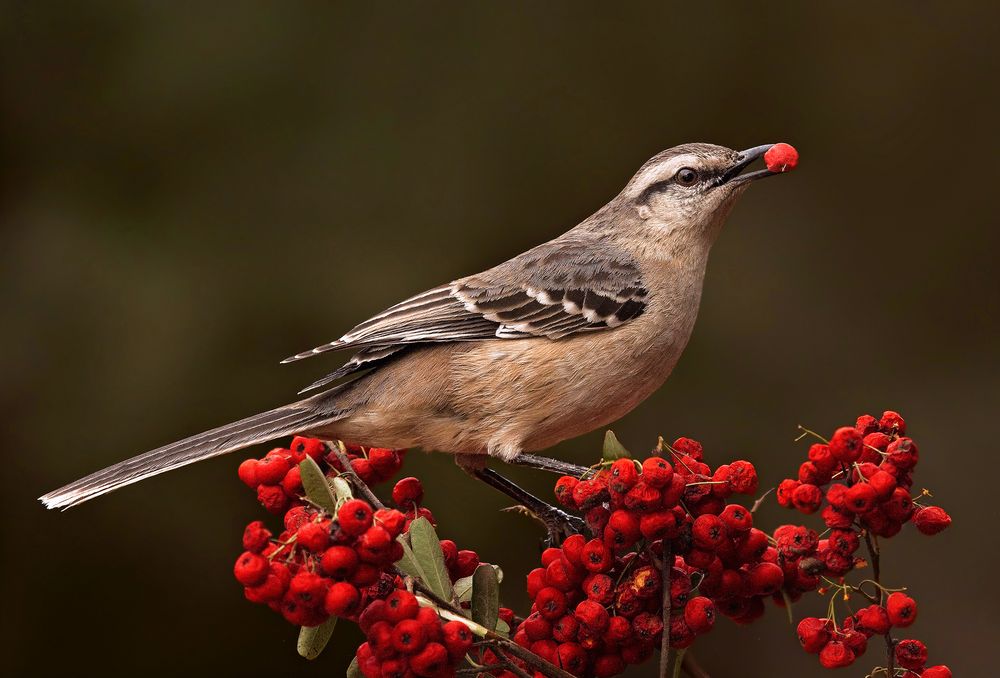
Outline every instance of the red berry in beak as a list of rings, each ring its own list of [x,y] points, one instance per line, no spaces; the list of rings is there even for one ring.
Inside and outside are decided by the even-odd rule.
[[[781,173],[793,170],[797,166],[799,157],[796,149],[790,145],[785,143],[777,143],[770,148],[764,155],[764,160],[767,168],[770,172],[777,173]]]

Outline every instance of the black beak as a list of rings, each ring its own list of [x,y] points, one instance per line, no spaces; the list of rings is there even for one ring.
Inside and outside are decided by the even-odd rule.
[[[715,185],[729,184],[733,185],[747,183],[754,180],[779,174],[765,169],[743,174],[742,172],[757,159],[762,157],[774,144],[766,144],[741,151],[733,165],[721,175]]]

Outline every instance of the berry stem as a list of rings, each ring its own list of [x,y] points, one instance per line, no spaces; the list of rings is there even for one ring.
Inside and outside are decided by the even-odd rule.
[[[686,652],[686,648],[684,649],[679,649],[677,652],[673,667],[672,678],[680,678],[683,664],[683,659]],[[663,674],[665,678],[666,678],[666,674]]]

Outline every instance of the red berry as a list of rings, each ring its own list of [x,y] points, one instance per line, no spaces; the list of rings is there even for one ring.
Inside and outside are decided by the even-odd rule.
[[[951,517],[941,508],[934,506],[930,506],[916,510],[912,518],[913,522],[919,531],[926,535],[934,535],[946,529],[951,523]]]
[[[830,532],[828,539],[831,548],[845,556],[849,556],[855,552],[859,547],[860,541],[857,533],[851,530],[835,529]]]
[[[888,597],[886,601],[886,609],[891,624],[896,627],[906,627],[912,624],[917,618],[917,607],[916,603],[913,599],[901,592],[893,592]]]
[[[350,617],[357,611],[360,600],[360,594],[357,588],[346,582],[335,582],[329,588],[324,600],[324,609],[328,614],[340,617]]]
[[[539,613],[545,618],[549,620],[555,620],[565,615],[567,603],[565,594],[561,591],[553,587],[549,586],[542,589],[535,598],[535,605]]]
[[[700,442],[689,438],[682,437],[675,440],[671,446],[678,453],[689,456],[696,461],[703,461],[703,447]]]
[[[609,624],[605,636],[611,642],[619,643],[624,641],[631,637],[632,632],[631,623],[628,618],[621,616],[614,616],[609,619]]]
[[[281,487],[276,485],[261,485],[257,487],[257,494],[258,500],[267,511],[272,514],[277,515],[283,512],[289,505],[290,499]]]
[[[912,468],[917,464],[919,457],[917,446],[910,438],[898,438],[887,447],[888,461],[897,468],[903,470],[907,470]]]
[[[891,624],[888,614],[885,608],[877,604],[873,604],[859,610],[855,615],[855,628],[869,635],[883,635],[889,631]]]
[[[633,633],[635,638],[641,642],[652,643],[656,641],[663,629],[663,623],[661,614],[654,614],[647,612],[643,612],[635,616],[632,622]]]
[[[830,451],[833,457],[838,461],[842,463],[852,463],[858,460],[861,456],[863,449],[863,436],[853,427],[841,427],[835,431],[829,443]]]
[[[394,624],[403,620],[415,618],[420,608],[416,598],[413,594],[403,589],[395,589],[385,600],[384,618],[389,622]]]
[[[722,521],[731,533],[745,532],[749,530],[753,527],[753,517],[751,512],[741,505],[735,504],[729,504],[723,510],[719,516]]]
[[[906,427],[905,422],[901,416],[897,412],[891,411],[885,411],[882,416],[879,422],[879,427],[881,431],[887,434],[893,434],[904,435],[906,431]]]
[[[799,157],[796,149],[792,146],[786,143],[777,143],[770,147],[764,154],[764,162],[769,172],[776,173],[781,173],[793,170],[797,166]]]
[[[343,504],[337,512],[337,516],[341,529],[347,534],[353,536],[358,536],[364,533],[372,526],[373,518],[373,513],[370,505],[365,501],[358,499],[351,499]]]
[[[575,675],[583,675],[585,669],[587,665],[587,654],[583,647],[577,643],[573,642],[566,642],[559,645],[556,652],[557,661],[554,663],[566,671]]]
[[[480,563],[479,555],[474,551],[462,549],[457,552],[454,569],[456,579],[472,575],[478,567]]]
[[[649,485],[655,488],[661,488],[667,485],[671,481],[674,471],[672,467],[668,461],[662,457],[652,456],[643,461],[642,466],[642,479]]]
[[[301,478],[301,473],[298,466],[292,466],[280,482],[282,489],[290,496],[299,496],[304,494]]]
[[[803,648],[807,653],[816,654],[820,652],[826,645],[830,638],[829,624],[826,620],[813,617],[806,617],[801,620],[797,627],[797,634],[799,641]]]
[[[877,419],[870,415],[866,414],[859,417],[856,421],[855,428],[863,435],[867,435],[878,430],[879,424]]]
[[[594,635],[603,633],[607,628],[609,621],[609,616],[605,607],[601,604],[592,600],[584,600],[577,605],[573,615],[579,623],[589,634]]]
[[[552,637],[558,642],[568,642],[577,640],[580,624],[573,615],[568,614],[560,617],[552,626],[551,631]]]
[[[325,522],[310,522],[301,526],[296,533],[296,539],[298,544],[304,548],[315,553],[321,552],[325,549],[329,542],[330,535],[329,528],[329,524]]]
[[[255,489],[259,484],[256,474],[256,467],[259,460],[251,458],[243,461],[238,468],[238,476],[242,482],[252,489]]]
[[[697,596],[690,599],[684,607],[684,616],[685,622],[692,632],[699,635],[710,631],[714,624],[715,618],[715,607],[711,600],[704,596]]]
[[[404,514],[397,510],[393,509],[382,508],[374,512],[373,523],[380,525],[389,533],[392,538],[399,536],[402,532],[405,524],[406,518]]]
[[[293,576],[289,584],[288,593],[301,605],[315,608],[323,606],[330,583],[330,581],[314,573],[303,570]]]
[[[270,570],[269,562],[266,558],[258,554],[247,551],[241,554],[237,560],[234,567],[234,574],[237,580],[243,585],[249,587],[256,586],[264,583]]]
[[[421,481],[414,477],[407,477],[398,481],[393,488],[392,493],[392,498],[394,503],[403,508],[408,508],[420,504],[424,494]]]
[[[449,621],[443,625],[442,632],[442,641],[448,652],[452,662],[456,662],[467,654],[475,639],[472,633],[467,625],[459,621]]]
[[[822,492],[818,486],[806,483],[803,483],[798,485],[792,495],[792,503],[796,509],[803,513],[808,514],[814,513],[821,506],[823,497]]]
[[[874,488],[869,484],[865,482],[860,482],[849,488],[845,496],[844,506],[846,510],[855,513],[866,513],[872,509],[877,499],[877,494]]]
[[[784,573],[780,567],[774,563],[762,562],[752,567],[748,573],[748,581],[751,593],[757,596],[763,596],[772,594],[779,591],[784,581]]]
[[[900,640],[896,645],[895,650],[895,658],[900,666],[916,671],[920,671],[926,662],[928,654],[925,644],[918,640],[910,639]]]
[[[530,598],[535,599],[539,591],[546,586],[546,570],[543,568],[536,568],[527,574],[527,593]]]
[[[719,547],[728,537],[728,533],[725,525],[718,516],[710,514],[705,514],[697,517],[692,526],[692,537],[694,542],[698,547],[709,551],[713,551]]]
[[[242,541],[244,549],[253,553],[259,553],[264,550],[268,544],[272,534],[264,525],[261,521],[254,521],[247,525],[245,529]]]
[[[320,561],[320,568],[326,574],[337,579],[346,579],[350,577],[358,567],[359,559],[355,550],[345,546],[337,545],[329,548],[325,551]]]
[[[423,625],[418,621],[414,619],[404,619],[396,624],[392,632],[391,640],[393,648],[399,652],[408,654],[412,654],[422,649],[427,641],[427,634]]]
[[[534,612],[524,620],[519,628],[525,632],[531,641],[547,639],[551,637],[552,629],[552,624],[538,613]]]
[[[582,560],[584,568],[591,572],[605,572],[609,570],[613,563],[613,556],[609,548],[599,539],[593,539],[584,546],[582,554]]]
[[[577,505],[574,499],[574,490],[580,481],[577,478],[569,476],[563,476],[556,482],[555,489],[555,495],[560,504],[571,509],[576,509]]]
[[[256,466],[256,478],[258,483],[268,485],[274,485],[280,483],[290,468],[290,462],[284,457],[278,454],[272,455],[270,454],[259,461]]]
[[[819,654],[820,663],[825,668],[831,669],[845,667],[853,663],[855,659],[854,653],[845,643],[836,640],[832,640],[823,647]]]
[[[655,510],[662,505],[662,495],[661,491],[644,480],[639,480],[626,494],[623,501],[625,507],[631,511],[640,512],[646,512]]]
[[[416,675],[425,678],[431,678],[440,674],[450,665],[450,659],[447,650],[444,645],[435,642],[425,644],[422,650],[410,658],[410,668]]]
[[[936,665],[938,666],[926,667],[920,675],[920,678],[952,678],[952,673],[948,666],[942,665]]]
[[[614,594],[614,581],[606,574],[595,573],[588,576],[583,583],[583,591],[587,598],[603,605],[611,604]]]
[[[397,452],[391,449],[379,448],[371,448],[368,452],[368,460],[373,469],[383,478],[387,478],[397,472],[402,464]]]
[[[727,480],[728,486],[731,491],[735,493],[748,495],[753,494],[757,491],[758,485],[758,477],[755,468],[750,462],[742,460],[738,460],[729,464],[729,472]]]
[[[641,535],[639,518],[633,513],[620,508],[612,513],[606,526],[603,540],[612,548],[619,552],[634,545]],[[657,499],[660,497],[657,492]]]
[[[793,497],[794,493],[801,484],[800,481],[793,479],[785,479],[779,483],[776,492],[776,498],[779,505],[786,508],[792,508],[794,505]]]
[[[622,458],[613,462],[610,468],[609,490],[618,494],[623,494],[633,487],[639,479],[639,473],[633,460],[626,458]]]

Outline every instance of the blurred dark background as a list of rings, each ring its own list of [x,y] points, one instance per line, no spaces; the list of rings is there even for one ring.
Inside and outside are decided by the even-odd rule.
[[[183,673],[340,675],[358,638],[346,623],[325,656],[310,664],[295,655],[295,631],[274,613],[245,602],[231,572],[243,524],[264,514],[234,473],[240,456],[219,459],[146,482],[63,514],[45,512],[33,498],[90,471],[158,445],[285,401],[338,362],[336,356],[279,368],[278,359],[326,340],[408,294],[497,263],[572,226],[616,194],[639,165],[662,148],[692,140],[740,148],[784,139],[803,153],[799,172],[752,188],[715,247],[695,336],[669,384],[615,428],[635,451],[681,434],[703,439],[714,463],[743,456],[757,463],[765,488],[794,473],[806,446],[792,442],[799,422],[826,432],[864,412],[899,409],[922,449],[918,478],[955,517],[953,529],[930,541],[909,528],[885,549],[886,583],[911,586],[922,608],[912,633],[961,675],[987,675],[985,648],[997,639],[995,453],[990,427],[998,414],[997,153],[997,9],[987,3],[873,3],[842,12],[820,3],[633,4],[616,10],[584,4],[406,3],[353,8],[316,3],[3,3],[0,19],[0,242],[3,472],[0,642],[6,670],[16,674],[159,675]],[[473,484],[445,457],[416,454],[404,469],[425,479],[442,534],[506,567],[505,600],[524,611],[523,577],[537,556],[538,529],[519,516],[497,512],[508,501]],[[717,676],[823,675],[814,657],[802,654],[782,612],[775,610],[748,629],[723,621],[700,644],[702,661]],[[556,454],[583,463],[598,455],[600,432],[562,445]],[[518,470],[514,476],[539,492],[550,492],[552,478]],[[885,658],[876,646],[846,674],[862,676]],[[770,503],[758,523],[795,519]],[[795,610],[800,615],[820,610],[815,598]]]

